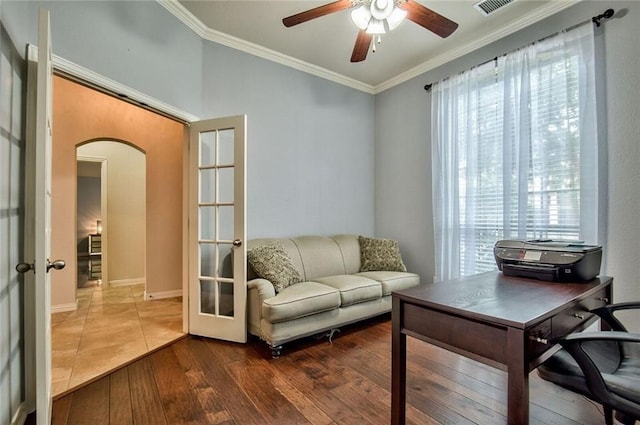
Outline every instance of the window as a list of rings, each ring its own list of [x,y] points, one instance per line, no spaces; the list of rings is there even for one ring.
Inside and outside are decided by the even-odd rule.
[[[597,237],[597,194],[598,180],[594,74],[593,69],[593,34],[590,23],[518,50],[436,84],[432,97],[432,140],[434,215],[436,242],[436,279],[448,279],[496,269],[492,246],[500,239],[550,239],[581,240],[595,244]]]

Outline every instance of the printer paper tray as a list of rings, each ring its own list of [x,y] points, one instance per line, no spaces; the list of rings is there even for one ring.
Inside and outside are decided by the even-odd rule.
[[[524,264],[504,263],[502,266],[502,270],[505,275],[510,276],[523,277],[547,281],[557,281],[560,275],[559,271],[560,271],[559,267],[551,266],[547,265],[543,267],[541,266],[533,266]]]

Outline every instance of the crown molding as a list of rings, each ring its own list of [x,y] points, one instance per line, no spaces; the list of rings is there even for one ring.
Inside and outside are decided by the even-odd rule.
[[[582,1],[583,0],[568,0],[566,1],[556,1],[550,2],[544,6],[498,30],[478,39],[473,42],[433,58],[374,87],[374,94],[377,94],[425,73],[449,62],[490,44],[529,26]]]
[[[265,47],[207,27],[177,0],[156,0],[160,4],[202,38],[264,59],[338,83],[373,95],[375,88],[371,85],[329,70],[289,56]]]
[[[181,21],[203,39],[208,27],[197,18],[177,0],[155,0],[167,10]]]
[[[204,39],[254,55],[294,69],[308,73],[370,94],[374,94],[374,86],[362,82],[327,69],[292,57],[276,51],[238,38],[212,29],[207,29],[204,35]]]
[[[209,28],[205,25],[177,0],[155,0],[202,38],[235,49],[338,83],[374,95],[400,84],[456,59],[509,35],[514,33],[584,0],[572,0],[552,1],[506,26],[475,41],[435,57],[384,82],[374,86],[292,57],[273,50]]]

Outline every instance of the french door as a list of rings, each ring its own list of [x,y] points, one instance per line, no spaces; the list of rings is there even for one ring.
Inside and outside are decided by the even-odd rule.
[[[245,215],[245,181],[246,115],[192,122],[190,126],[189,149],[189,214],[188,315],[189,319],[188,330],[191,334],[238,342],[246,342],[246,250],[244,242],[246,230]]]
[[[27,121],[26,156],[25,225],[25,253],[24,262],[17,265],[17,270],[25,275],[25,400],[28,412],[36,410],[37,425],[49,424],[51,419],[51,355],[50,282],[49,269],[62,269],[65,265],[63,260],[50,261],[51,213],[52,109],[52,55],[49,11],[41,9],[39,15],[37,56],[32,45],[29,50],[27,97],[28,106]]]

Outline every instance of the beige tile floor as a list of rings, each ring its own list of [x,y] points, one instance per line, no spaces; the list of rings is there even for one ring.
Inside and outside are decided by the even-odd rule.
[[[146,353],[184,335],[182,331],[182,297],[145,301],[143,297],[144,293],[144,284],[111,288],[93,287],[77,288],[78,310],[52,314],[52,394],[55,396],[80,385]]]

